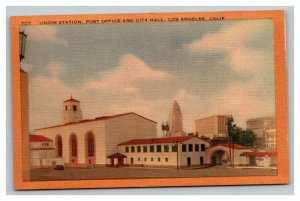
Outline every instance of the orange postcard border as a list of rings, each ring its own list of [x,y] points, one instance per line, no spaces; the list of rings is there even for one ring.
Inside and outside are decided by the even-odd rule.
[[[87,188],[114,188],[137,187],[160,187],[183,186],[204,186],[227,185],[242,185],[265,184],[288,184],[289,180],[288,132],[287,88],[286,59],[286,54],[285,11],[281,10],[262,10],[258,11],[250,11],[200,12],[166,13],[148,13],[126,14],[99,14],[87,15],[59,15],[37,16],[15,16],[11,17],[11,50],[12,72],[12,92],[13,114],[14,169],[14,185],[16,190],[45,189],[64,189]],[[81,20],[83,21],[97,19],[132,19],[160,17],[166,20],[170,17],[199,17],[199,16],[207,18],[211,16],[225,16],[225,20],[244,19],[273,19],[274,25],[274,52],[275,84],[276,118],[277,140],[278,164],[278,174],[274,176],[216,177],[186,178],[162,178],[140,179],[115,179],[93,180],[74,180],[52,181],[23,181],[22,176],[22,163],[21,122],[21,106],[20,83],[19,40],[19,26],[24,22],[30,21],[32,25],[39,25],[39,21],[56,20]]]

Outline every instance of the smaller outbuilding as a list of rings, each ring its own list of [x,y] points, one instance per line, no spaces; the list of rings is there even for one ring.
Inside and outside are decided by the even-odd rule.
[[[49,138],[39,135],[30,135],[29,139],[30,143],[30,164],[32,168],[49,167],[54,167],[57,165],[63,165],[64,163],[62,158],[56,158],[55,155],[55,151],[53,141]]]
[[[122,166],[127,163],[126,162],[127,157],[125,155],[118,153],[114,153],[116,154],[113,154],[107,157],[107,164],[108,166],[117,167]]]
[[[247,165],[251,166],[268,167],[273,167],[277,165],[277,152],[266,152],[262,151],[260,152],[245,152],[240,155],[242,157],[246,158],[247,164]]]

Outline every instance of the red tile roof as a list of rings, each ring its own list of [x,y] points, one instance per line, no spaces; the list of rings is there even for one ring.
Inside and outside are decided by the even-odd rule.
[[[241,156],[277,156],[277,152],[245,152],[240,155]]]
[[[144,144],[152,144],[167,143],[171,143],[182,142],[184,141],[195,137],[199,139],[198,137],[194,136],[182,136],[178,137],[174,137],[162,138],[157,138],[139,139],[135,139],[122,143],[118,144],[121,145],[127,145]]]
[[[48,142],[52,142],[53,141],[49,138],[45,137],[41,135],[29,135],[29,138],[30,142],[46,142],[44,141]]]
[[[119,117],[128,115],[133,114],[137,116],[141,117],[147,120],[155,123],[158,123],[154,121],[142,116],[132,112],[128,113],[120,114],[109,116],[96,117],[95,119],[89,119],[83,120],[76,122],[72,122],[64,124],[57,125],[53,126],[51,126],[43,128],[35,129],[38,130],[42,130],[52,128],[61,127],[70,125],[74,125],[84,123],[98,121],[110,119]]]
[[[29,150],[54,150],[54,148],[32,148]]]
[[[64,101],[65,102],[80,102],[80,101],[75,99],[71,96],[72,97]]]
[[[236,149],[251,149],[251,147],[246,147],[241,145],[235,144],[230,144],[231,145],[229,146],[229,144],[226,143],[222,143],[220,144],[216,144],[208,148],[208,149],[211,148],[218,146],[221,146],[228,147]]]
[[[109,156],[106,157],[108,158],[126,158],[128,157],[119,153],[114,153],[116,154],[113,154]]]

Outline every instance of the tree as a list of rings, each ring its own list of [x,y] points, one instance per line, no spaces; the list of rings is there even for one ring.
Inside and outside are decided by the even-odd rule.
[[[254,143],[256,138],[254,132],[252,130],[248,129],[242,131],[244,132],[239,135],[241,135],[241,139],[239,143],[240,145],[247,146],[253,146]]]
[[[169,125],[167,120],[166,122],[162,123],[161,126],[163,132],[163,136],[166,137],[167,132],[169,131]]]
[[[256,138],[254,133],[252,130],[248,129],[245,130],[240,127],[237,127],[235,123],[234,125],[234,121],[232,116],[229,116],[227,122],[229,139],[230,143],[236,144],[244,146],[251,147],[254,143]]]

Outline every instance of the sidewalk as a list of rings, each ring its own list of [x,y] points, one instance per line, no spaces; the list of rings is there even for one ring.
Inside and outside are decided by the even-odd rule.
[[[271,169],[275,170],[278,168],[276,167],[270,167],[256,166],[235,166],[233,167],[229,166],[226,168],[241,169]]]

